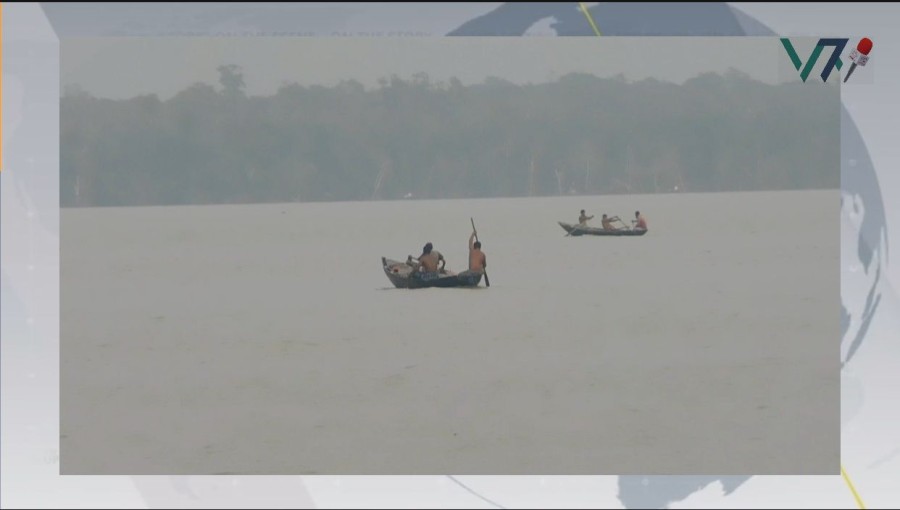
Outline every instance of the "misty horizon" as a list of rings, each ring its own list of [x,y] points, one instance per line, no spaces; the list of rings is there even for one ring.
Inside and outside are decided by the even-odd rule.
[[[422,73],[407,81],[395,76],[373,91],[351,82],[331,87],[284,86],[271,96],[247,96],[245,73],[238,67],[221,66],[218,89],[206,84],[191,86],[164,101],[153,95],[118,100],[100,99],[80,92],[61,99],[61,206],[67,207],[384,200],[400,198],[465,198],[710,191],[750,191],[792,189],[836,189],[839,185],[839,110],[840,86],[808,87],[801,83],[767,85],[739,72],[706,73],[681,85],[646,79],[633,83],[576,72],[549,83],[525,86],[498,79],[481,85],[441,84]]]
[[[446,80],[433,81],[426,71],[413,72],[410,76],[388,75],[378,77],[375,85],[367,85],[354,78],[348,78],[331,85],[314,84],[306,85],[296,82],[285,82],[272,92],[255,94],[243,93],[247,98],[271,98],[285,89],[293,88],[312,89],[332,89],[346,86],[357,87],[366,92],[377,92],[389,87],[391,80],[412,81],[425,77],[430,85],[440,89],[448,89],[456,82],[459,86],[472,87],[505,84],[524,87],[556,84],[568,78],[583,76],[630,85],[638,85],[646,83],[659,83],[682,87],[689,81],[709,76],[725,77],[738,76],[750,81],[769,86],[776,86],[754,78],[736,68],[729,68],[725,72],[705,71],[687,79],[685,83],[676,83],[650,77],[635,79],[629,79],[622,73],[616,75],[602,77],[595,74],[575,71],[548,80],[536,82],[516,83],[498,76],[488,75],[482,81],[465,84],[455,75]],[[62,88],[61,98],[77,95],[86,95],[99,99],[118,101],[150,97],[155,97],[162,101],[167,101],[181,93],[195,87],[210,87],[220,92],[225,89],[220,80],[215,82],[198,81],[189,84],[165,99],[155,92],[137,94],[129,97],[111,98],[96,95],[79,83],[71,83]],[[242,67],[231,63],[223,62],[214,68],[234,67],[241,71]]]
[[[233,64],[242,68],[247,75],[246,94],[254,97],[271,95],[286,84],[332,86],[353,80],[368,89],[378,87],[378,80],[394,76],[406,80],[421,72],[429,75],[436,82],[447,82],[453,76],[464,85],[480,84],[490,77],[520,85],[551,83],[570,73],[583,73],[606,79],[621,75],[628,84],[650,79],[679,85],[707,73],[725,74],[730,68],[760,82],[774,85],[797,80],[796,73],[784,71],[791,64],[776,38],[660,37],[571,38],[474,37],[461,39],[407,38],[224,38],[85,38],[67,39],[61,46],[61,89],[77,87],[99,98],[120,99],[154,94],[165,100],[195,83],[214,85],[217,81],[216,66]],[[797,41],[798,51],[805,51],[804,42]]]

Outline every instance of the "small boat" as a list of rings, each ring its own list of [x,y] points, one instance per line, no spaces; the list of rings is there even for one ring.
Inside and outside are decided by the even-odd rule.
[[[443,288],[466,287],[477,287],[482,279],[482,274],[467,271],[457,274],[443,269],[438,273],[430,273],[414,272],[414,268],[408,263],[389,259],[382,257],[383,268],[386,275],[393,285],[397,288],[417,289],[422,288]]]
[[[570,233],[571,236],[591,235],[598,236],[641,236],[647,233],[647,229],[634,229],[608,230],[601,228],[574,225],[562,222],[558,222],[563,229]]]

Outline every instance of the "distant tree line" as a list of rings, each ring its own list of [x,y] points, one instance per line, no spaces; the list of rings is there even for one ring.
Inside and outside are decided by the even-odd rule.
[[[378,87],[367,89],[353,80],[332,87],[286,84],[271,96],[247,96],[241,68],[220,65],[220,88],[198,83],[164,101],[152,94],[124,100],[101,99],[77,89],[68,89],[61,100],[61,202],[63,206],[108,206],[430,198],[637,193],[839,188],[840,107],[838,86],[815,83],[764,84],[737,72],[701,75],[680,85],[652,80],[628,82],[621,78],[602,79],[588,74],[569,74],[552,83],[519,85],[491,77],[481,84],[465,86],[457,79],[435,84],[426,74],[381,79]]]

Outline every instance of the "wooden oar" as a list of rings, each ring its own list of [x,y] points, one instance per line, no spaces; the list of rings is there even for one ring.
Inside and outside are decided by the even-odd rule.
[[[486,268],[483,268],[483,272],[485,280],[486,287],[490,287],[490,283],[488,275],[487,276]],[[475,219],[471,218],[470,219],[475,237],[476,241],[478,241],[477,229],[475,227],[474,220]]]

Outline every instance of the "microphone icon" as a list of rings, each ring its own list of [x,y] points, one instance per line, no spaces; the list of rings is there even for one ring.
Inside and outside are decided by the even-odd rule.
[[[844,80],[845,84],[857,66],[865,66],[869,58],[868,55],[872,48],[873,44],[869,38],[864,37],[859,42],[856,49],[852,50],[849,57],[853,63],[852,64]]]

